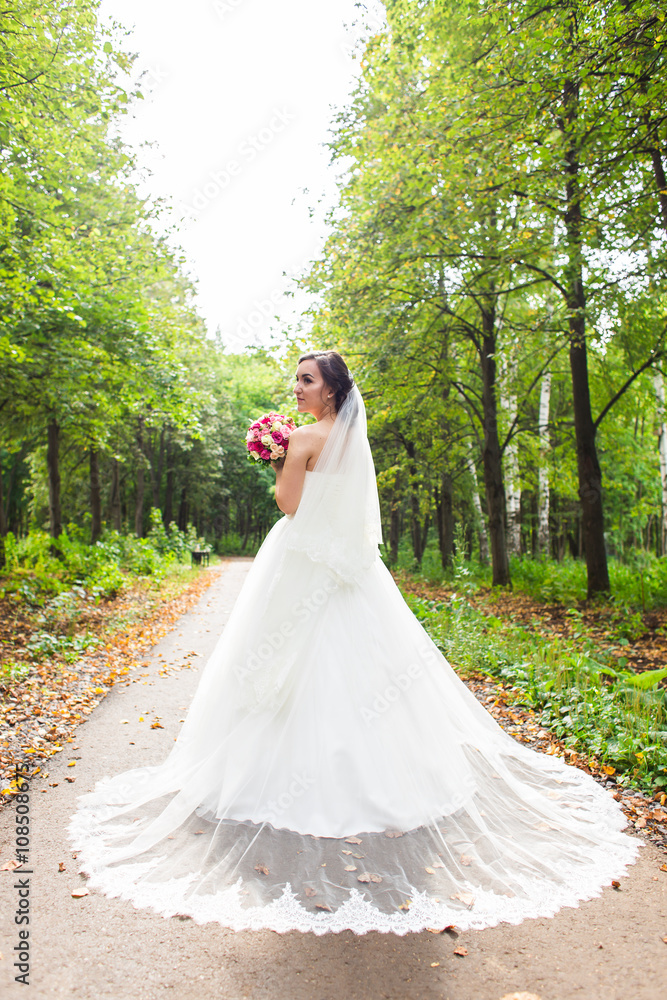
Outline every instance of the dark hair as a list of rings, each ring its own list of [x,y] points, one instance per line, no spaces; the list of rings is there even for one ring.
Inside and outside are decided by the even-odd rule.
[[[325,383],[335,392],[335,408],[337,413],[355,384],[345,362],[339,353],[333,350],[311,352],[300,357],[298,363],[308,360],[315,360]]]

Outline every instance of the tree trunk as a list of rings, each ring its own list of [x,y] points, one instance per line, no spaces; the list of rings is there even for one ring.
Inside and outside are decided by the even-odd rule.
[[[49,499],[50,536],[57,539],[62,533],[61,490],[59,463],[60,428],[55,418],[49,422],[47,429],[47,456]]]
[[[392,505],[390,517],[389,546],[389,557],[390,565],[395,566],[398,560],[398,554],[400,539],[400,525],[401,521],[400,512],[400,504]]]
[[[3,538],[7,535],[7,518],[5,508],[3,475],[1,462],[0,464],[0,537]]]
[[[653,167],[657,187],[662,223],[666,233],[667,231],[667,179],[665,172],[661,151],[658,147],[651,148],[651,155]]]
[[[410,499],[411,521],[411,535],[414,559],[420,566],[427,540],[430,517],[426,515],[423,526],[421,520],[419,497],[417,467],[414,460],[416,455],[414,444],[410,441],[405,441],[405,447],[410,460],[409,470],[410,474]]]
[[[143,537],[144,529],[145,468],[145,458],[143,448],[143,419],[139,418],[136,437],[136,483],[135,514],[134,521],[135,535],[139,538]]]
[[[122,518],[120,488],[120,463],[115,456],[112,463],[111,509],[111,522],[114,529],[120,532],[122,527]]]
[[[663,374],[659,371],[655,371],[653,378],[654,389],[657,402],[658,444],[660,468],[662,507],[660,522],[659,539],[659,555],[664,556],[667,552],[667,427],[665,409],[665,392]]]
[[[446,472],[442,474],[440,488],[436,488],[435,495],[439,546],[441,557],[441,562],[443,569],[448,569],[451,564],[453,550],[454,534],[453,499],[452,479],[450,474]]]
[[[151,474],[153,497],[153,507],[160,509],[160,491],[164,459],[165,445],[165,428],[163,427],[160,432],[159,443],[158,447],[153,449],[151,460]]]
[[[188,513],[187,492],[186,488],[184,485],[181,490],[178,517],[178,527],[184,533],[187,529]]]
[[[398,554],[400,541],[401,525],[401,517],[400,474],[397,474],[395,479],[391,502],[390,515],[388,556],[390,565],[395,566],[398,560]]]
[[[91,446],[89,450],[90,486],[91,528],[91,544],[95,544],[101,535],[102,529],[102,513],[101,490],[99,471],[99,454],[97,449]]]
[[[491,547],[492,571],[492,582],[494,586],[511,586],[511,582],[505,532],[505,495],[502,471],[501,452],[498,434],[496,386],[495,337],[495,310],[491,308],[482,312],[483,330],[482,348],[480,356],[481,363],[484,430],[483,465]]]
[[[139,538],[143,537],[144,500],[145,494],[145,471],[143,463],[143,456],[140,455],[136,472],[136,487],[135,510],[135,535]]]
[[[572,383],[579,490],[582,512],[582,541],[587,563],[588,597],[610,592],[610,588],[604,532],[601,471],[596,448],[596,428],[592,417],[587,360],[586,327],[586,301],[583,282],[583,262],[581,250],[582,211],[579,178],[579,163],[577,145],[568,137],[565,152],[567,168],[565,224],[568,248],[568,261],[566,283],[570,345],[569,355]],[[564,87],[563,102],[566,121],[571,128],[578,112],[578,84],[566,80]]]
[[[549,458],[550,443],[548,429],[552,373],[546,372],[542,379],[540,395],[538,426],[539,450],[538,485],[538,520],[537,555],[548,556],[550,551],[549,519],[550,507]]]
[[[168,442],[166,451],[167,461],[167,471],[164,504],[163,521],[165,528],[168,528],[173,519],[173,500],[175,484],[175,471],[173,467],[173,450]]]
[[[477,522],[479,554],[480,561],[484,563],[488,563],[489,553],[489,544],[485,518],[482,510],[476,469],[472,454],[472,449],[469,447],[466,458],[467,466],[473,482],[472,499],[473,507],[475,511]]]
[[[506,492],[507,526],[507,542],[508,554],[516,556],[521,555],[521,492],[517,437],[512,437],[506,446],[504,457]],[[503,402],[507,412],[507,420],[510,427],[516,418],[517,412],[517,398],[513,394],[506,397]]]

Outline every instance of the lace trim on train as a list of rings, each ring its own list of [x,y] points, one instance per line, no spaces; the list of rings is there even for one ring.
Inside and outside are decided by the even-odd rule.
[[[462,930],[488,928],[503,922],[518,924],[527,918],[550,917],[564,907],[577,907],[580,902],[599,896],[606,885],[626,874],[628,866],[635,861],[642,842],[628,836],[618,839],[625,820],[617,805],[603,789],[598,788],[599,821],[596,825],[604,844],[593,852],[584,870],[581,864],[564,866],[559,872],[561,885],[538,879],[529,884],[523,896],[510,898],[473,886],[461,888],[459,900],[440,900],[418,890],[406,898],[406,909],[390,913],[381,911],[358,890],[350,889],[348,900],[332,911],[305,909],[288,883],[280,897],[262,906],[244,906],[242,878],[232,886],[208,895],[197,894],[197,874],[152,884],[145,879],[163,858],[108,868],[108,851],[97,831],[97,822],[91,808],[105,801],[96,792],[86,797],[86,807],[79,810],[70,826],[70,837],[79,853],[80,871],[89,876],[89,885],[110,897],[128,900],[136,907],[148,908],[165,917],[185,914],[200,924],[213,921],[237,931],[268,929],[281,933],[293,930],[318,934],[351,930],[357,935],[374,931],[402,935],[431,927],[440,928],[454,924]],[[617,838],[615,843],[604,842],[605,836]],[[475,898],[471,904],[467,892]]]

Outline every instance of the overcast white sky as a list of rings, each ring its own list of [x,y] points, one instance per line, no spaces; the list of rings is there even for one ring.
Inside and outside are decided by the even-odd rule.
[[[151,167],[150,192],[170,199],[182,231],[178,237],[198,281],[200,309],[212,334],[218,326],[231,350],[266,340],[270,329],[288,322],[296,304],[282,295],[289,284],[281,275],[297,273],[317,254],[324,234],[322,206],[312,220],[308,211],[324,194],[326,204],[336,199],[328,151],[323,148],[333,116],[332,107],[345,105],[358,67],[350,52],[362,32],[356,0],[188,0],[102,0],[101,17],[114,19],[132,31],[125,46],[139,54],[135,70],[146,72],[141,87],[146,99],[138,103],[123,127],[123,137],[134,146],[151,140],[157,147],[142,154],[142,161]],[[370,14],[370,24],[378,25],[377,13]]]

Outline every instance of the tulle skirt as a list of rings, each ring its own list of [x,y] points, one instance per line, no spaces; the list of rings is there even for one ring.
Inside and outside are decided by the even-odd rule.
[[[83,799],[71,825],[72,840],[91,885],[167,916],[181,914],[238,929],[407,933],[430,927],[480,928],[545,915],[597,895],[634,860],[639,842],[621,832],[626,822],[616,802],[587,774],[522,746],[506,735],[461,682],[408,608],[380,558],[351,581],[291,545],[292,520],[284,518],[272,529],[251,568],[232,615],[207,666],[174,750],[161,766],[139,768],[105,780]]]

